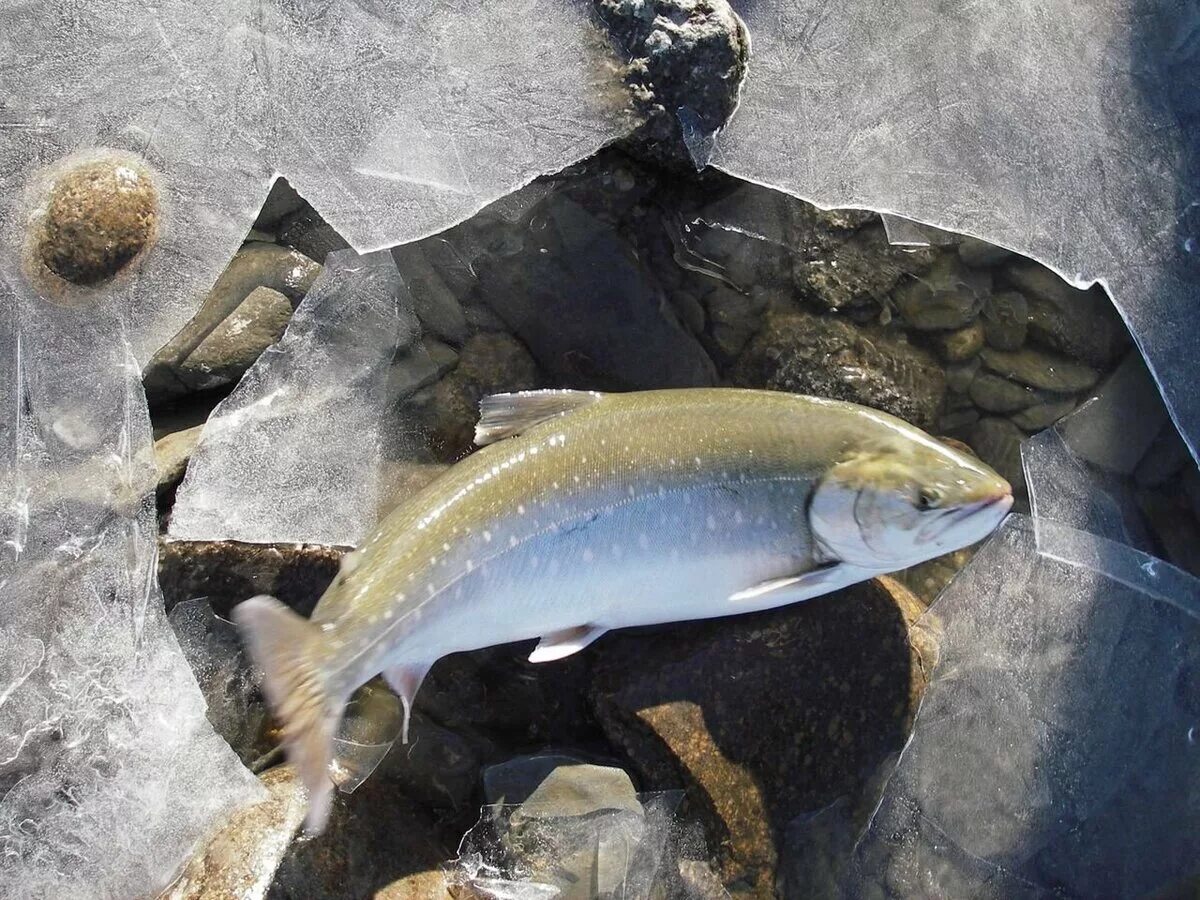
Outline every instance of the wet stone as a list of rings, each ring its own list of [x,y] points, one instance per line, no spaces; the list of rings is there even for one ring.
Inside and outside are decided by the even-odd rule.
[[[945,370],[946,388],[952,394],[966,394],[969,390],[971,384],[978,374],[981,367],[981,363],[977,356],[961,364],[954,364],[946,366]]]
[[[984,325],[977,321],[965,327],[953,331],[937,332],[932,336],[931,340],[940,357],[948,363],[961,363],[976,356],[984,345]]]
[[[1035,432],[1049,427],[1073,411],[1076,405],[1076,400],[1071,397],[1066,397],[1036,404],[1013,414],[1009,417],[1015,424],[1026,431]]]
[[[156,491],[160,496],[167,493],[181,481],[184,476],[188,462],[199,440],[203,428],[203,424],[161,436],[154,442],[155,463],[158,470],[158,481]]]
[[[286,295],[267,287],[258,287],[251,292],[234,311],[215,328],[186,359],[175,368],[178,376],[190,389],[198,391],[236,382],[254,363],[263,352],[281,338],[292,316],[293,307]]]
[[[881,304],[904,276],[920,276],[930,269],[934,254],[928,249],[908,251],[893,246],[888,242],[884,226],[878,221],[863,227],[842,242],[821,241],[799,253],[793,265],[793,276],[796,289],[803,298],[828,311],[868,307]]]
[[[679,624],[652,634],[618,634],[597,645],[593,695],[596,712],[609,738],[628,753],[647,791],[686,788],[684,818],[701,820],[725,885],[741,885],[738,896],[772,897],[779,840],[788,823],[800,814],[821,808],[839,796],[858,794],[888,756],[901,748],[926,679],[920,654],[910,644],[909,626],[923,606],[896,581],[882,577],[802,604],[711,622]]]
[[[741,387],[768,388],[855,402],[880,409],[925,428],[933,427],[945,393],[945,379],[941,368],[929,353],[881,333],[856,326],[837,317],[792,313],[773,315],[741,355],[731,373],[732,382]]]
[[[1073,288],[1047,268],[1027,259],[1015,259],[1002,269],[1002,279],[1024,294],[1029,302],[1029,327],[1031,339],[1046,347],[1100,368],[1110,366],[1130,346],[1130,339],[1118,312],[1105,292],[1099,287],[1083,290]]]
[[[1029,320],[1029,303],[1022,294],[1012,291],[1007,291],[992,295],[985,303],[982,314],[986,340],[989,345],[1000,350],[1017,350],[1023,345],[1026,339]]]
[[[979,408],[989,412],[1010,413],[1024,409],[1038,402],[1040,398],[1038,394],[1029,388],[992,374],[984,373],[974,379],[969,390],[969,396]]]
[[[960,260],[966,265],[973,268],[990,268],[995,266],[1012,256],[1012,252],[1001,247],[973,237],[966,236],[961,239],[957,249]]]
[[[994,373],[1032,387],[1059,393],[1076,393],[1090,388],[1100,377],[1094,369],[1058,355],[1030,348],[1008,352],[985,347],[980,355],[985,368]]]
[[[41,261],[51,272],[69,282],[83,286],[97,285],[117,275],[154,240],[157,232],[159,211],[157,190],[150,172],[135,160],[115,157],[74,165],[57,178],[50,191],[35,250]]]
[[[987,272],[969,269],[961,265],[955,256],[945,255],[938,259],[925,276],[902,281],[892,294],[896,306],[907,324],[919,330],[944,330],[961,328],[975,320],[991,290],[991,277]]]

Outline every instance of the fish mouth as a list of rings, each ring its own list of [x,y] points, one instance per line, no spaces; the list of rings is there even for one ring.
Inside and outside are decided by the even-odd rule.
[[[953,543],[955,549],[968,545],[982,539],[992,532],[1012,507],[1014,499],[1010,488],[987,496],[982,499],[964,504],[942,516],[922,530],[918,537],[917,543],[937,542],[948,546]],[[962,527],[979,525],[979,528],[969,527],[969,531],[950,540],[951,536]]]

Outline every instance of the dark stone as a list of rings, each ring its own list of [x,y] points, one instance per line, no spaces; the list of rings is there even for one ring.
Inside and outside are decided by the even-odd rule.
[[[973,268],[990,268],[999,264],[1013,255],[1011,251],[976,238],[965,236],[960,239],[957,250],[960,260],[966,265]]]
[[[713,150],[715,136],[734,111],[751,48],[744,24],[724,0],[595,0],[595,5],[623,59],[628,59],[622,74],[631,94],[633,107],[644,122],[626,143],[632,153],[674,167],[705,168]]]
[[[683,816],[701,818],[727,886],[740,888],[739,896],[773,897],[778,841],[786,825],[799,814],[819,809],[839,796],[859,794],[882,762],[902,748],[927,677],[921,654],[910,645],[908,627],[923,609],[920,603],[894,580],[877,579],[806,603],[714,622],[682,624],[650,634],[620,634],[597,646],[593,695],[597,715],[611,740],[625,749],[649,791],[685,787],[688,805]]]
[[[984,325],[977,321],[960,329],[934,333],[930,339],[941,358],[949,363],[961,363],[976,356],[984,345]]]
[[[984,306],[982,313],[986,342],[992,347],[1002,350],[1017,350],[1023,345],[1026,339],[1029,322],[1029,305],[1024,295],[1014,291],[1004,291],[989,297]]]
[[[1021,428],[1029,432],[1036,432],[1051,426],[1074,410],[1076,406],[1076,400],[1070,396],[1041,402],[1010,415],[1010,419]]]
[[[508,228],[504,233],[523,242],[519,249],[484,253],[474,260],[481,296],[528,348],[555,386],[622,390],[713,385],[716,379],[715,369],[699,343],[680,325],[656,280],[617,231],[563,195],[552,194],[532,212],[540,228]]]
[[[178,602],[199,597],[207,597],[217,615],[228,618],[232,606],[258,594],[270,594],[305,615],[309,614],[319,598],[336,574],[343,550],[311,545],[265,545],[234,542],[178,541],[160,540],[158,562],[159,579],[168,611]]]
[[[158,226],[158,193],[152,176],[143,164],[128,157],[115,156],[76,164],[58,176],[50,190],[36,243],[38,258],[52,273],[73,284],[87,286],[97,285],[115,276],[155,240]]]
[[[984,367],[994,373],[1032,387],[1062,394],[1078,393],[1092,386],[1099,379],[1099,373],[1093,369],[1052,353],[1040,351],[1029,347],[1016,351],[1001,351],[986,346],[980,354]]]
[[[279,224],[277,238],[280,243],[291,248],[322,264],[329,253],[350,248],[349,243],[310,206],[305,204],[302,208],[282,218]]]
[[[1015,499],[1020,503],[1027,499],[1026,489],[1019,445],[1025,438],[1024,432],[1007,419],[987,416],[974,425],[968,433],[968,444],[980,458],[991,466],[1012,485]]]
[[[1084,290],[1074,289],[1050,270],[1030,260],[1021,258],[1011,261],[1002,270],[1002,278],[1029,299],[1029,329],[1031,339],[1043,346],[1083,361],[1091,366],[1105,368],[1115,362],[1130,345],[1131,341],[1123,322],[1107,294],[1099,286]]]
[[[275,180],[254,224],[253,229],[274,233],[282,219],[301,210],[309,204],[300,196],[285,178],[280,177]]]
[[[219,323],[184,360],[174,366],[174,372],[179,381],[191,390],[197,392],[236,383],[265,350],[281,338],[292,316],[293,307],[286,295],[267,287],[258,287],[253,290],[230,315]]]
[[[793,313],[771,316],[762,331],[750,342],[731,373],[735,384],[745,387],[761,387],[850,401],[880,409],[927,429],[936,422],[945,392],[945,375],[930,354],[886,335],[858,327],[836,317]]]
[[[429,418],[432,444],[438,459],[448,462],[459,458],[474,448],[474,430],[479,414],[479,402],[485,396],[495,393],[537,388],[541,385],[541,377],[536,364],[524,346],[513,337],[502,333],[479,333],[464,344],[456,367],[433,387],[430,403],[426,411]]]
[[[795,259],[793,273],[796,289],[803,298],[828,311],[880,306],[904,276],[920,276],[929,270],[935,254],[927,248],[909,252],[889,244],[882,222],[873,222],[859,229],[844,241],[819,240],[801,248]]]
[[[904,279],[895,289],[892,296],[897,308],[907,324],[919,330],[949,330],[961,328],[973,322],[978,315],[991,291],[991,279],[988,273],[967,268],[952,255],[942,255],[923,277]]]
[[[979,408],[989,412],[1002,413],[1012,413],[1026,408],[1038,402],[1042,398],[1038,393],[1029,388],[989,373],[983,373],[974,379],[968,392],[972,400]]]

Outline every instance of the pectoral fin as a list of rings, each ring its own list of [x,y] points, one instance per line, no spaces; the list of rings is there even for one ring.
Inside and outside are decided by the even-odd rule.
[[[768,580],[732,594],[729,599],[734,602],[744,602],[769,600],[779,606],[807,599],[839,588],[858,580],[849,570],[853,568],[842,562],[832,561],[820,565],[816,568],[794,575]]]
[[[562,659],[583,649],[606,632],[605,627],[584,625],[549,633],[543,636],[529,658],[530,662],[537,663],[548,662]]]

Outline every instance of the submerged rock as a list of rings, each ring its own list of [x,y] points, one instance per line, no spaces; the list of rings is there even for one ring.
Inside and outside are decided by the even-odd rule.
[[[969,236],[965,236],[960,239],[957,249],[958,256],[965,265],[974,268],[991,268],[1014,255],[1011,251],[979,239]]]
[[[1024,474],[1021,459],[1020,446],[1026,435],[1015,424],[1007,419],[987,416],[971,427],[968,433],[967,442],[977,455],[1010,482],[1019,502],[1026,494]]]
[[[54,181],[45,205],[44,214],[37,226],[36,252],[42,264],[57,276],[75,285],[92,286],[108,280],[123,270],[154,241],[157,234],[159,213],[157,189],[152,176],[144,164],[125,154],[115,154],[110,157],[81,162],[69,167]]]
[[[688,816],[702,819],[712,848],[718,848],[724,884],[756,896],[773,896],[777,840],[786,824],[800,814],[861,790],[881,762],[901,748],[927,676],[920,655],[910,644],[908,628],[923,606],[894,579],[877,579],[806,603],[719,621],[676,625],[653,634],[618,634],[597,645],[593,695],[596,712],[609,738],[627,752],[648,789],[687,788]]]
[[[1029,299],[1029,328],[1032,339],[1048,348],[1078,359],[1092,366],[1104,368],[1112,364],[1131,343],[1123,322],[1107,294],[1099,286],[1084,290],[1074,289],[1048,268],[1022,257],[1005,265],[1002,278]]]
[[[803,248],[796,258],[793,268],[794,285],[801,296],[828,311],[853,309],[881,304],[904,276],[920,276],[929,270],[934,258],[933,253],[927,249],[908,251],[892,246],[888,241],[884,227],[879,221],[863,226],[842,242],[821,241]]]
[[[1032,387],[1058,393],[1075,393],[1085,390],[1095,384],[1100,374],[1091,368],[1054,354],[1030,348],[1008,352],[985,347],[980,355],[985,368],[994,373]]]
[[[1075,409],[1076,400],[1070,397],[1055,399],[1050,399],[1025,408],[1011,415],[1010,419],[1021,428],[1030,432],[1040,431],[1052,425]]]
[[[981,322],[977,321],[962,328],[951,331],[937,332],[930,338],[940,357],[948,363],[960,363],[975,357],[983,347],[985,331]]]
[[[965,268],[954,256],[944,255],[936,261],[927,275],[902,281],[891,296],[907,325],[920,330],[949,330],[962,328],[975,320],[991,290],[991,277],[987,272]]]
[[[200,424],[175,432],[167,434],[157,439],[154,444],[154,454],[158,475],[156,493],[161,497],[166,495],[182,480],[191,456],[199,440],[204,426]]]
[[[771,315],[762,331],[748,345],[730,374],[735,384],[745,387],[762,387],[850,401],[880,409],[928,429],[936,422],[945,391],[945,374],[929,353],[885,335],[853,325],[839,318],[801,313]]]
[[[990,412],[1009,413],[1024,409],[1038,402],[1041,398],[1038,393],[1029,388],[993,374],[983,372],[972,381],[968,395],[979,408]]]
[[[288,298],[279,292],[267,287],[258,287],[253,290],[231,314],[216,326],[186,358],[175,366],[175,374],[185,386],[194,391],[200,391],[234,383],[248,370],[263,352],[281,338],[292,316],[293,308]]]
[[[1024,344],[1029,323],[1029,311],[1028,302],[1023,295],[1014,291],[998,292],[987,299],[982,312],[986,341],[991,346],[1000,350],[1017,350]]]

